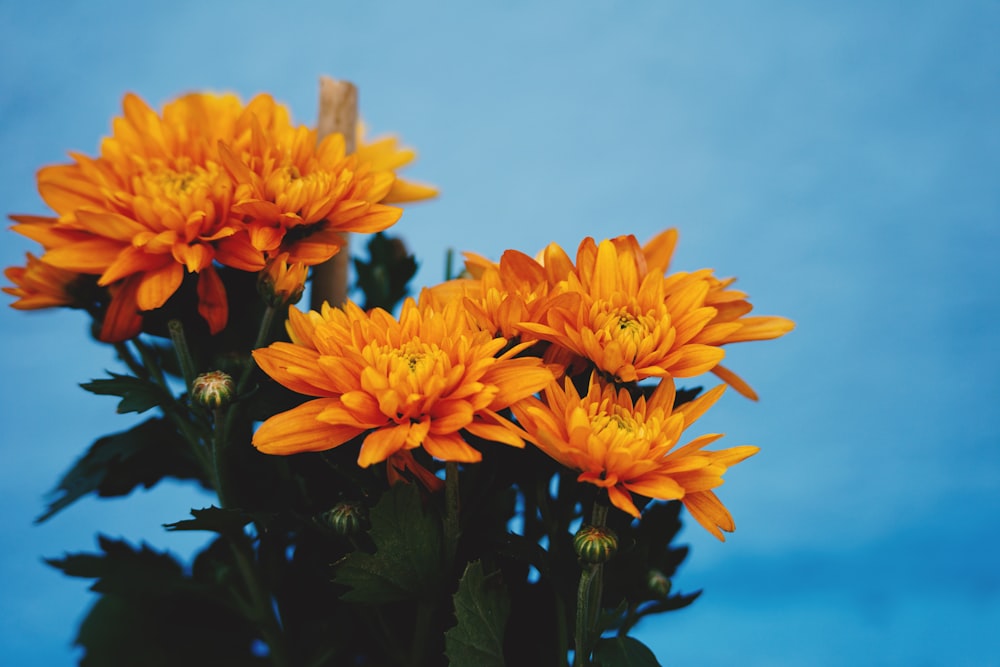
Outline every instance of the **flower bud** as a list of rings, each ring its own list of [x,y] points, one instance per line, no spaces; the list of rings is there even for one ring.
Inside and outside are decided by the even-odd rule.
[[[670,579],[661,571],[655,568],[649,570],[647,574],[647,585],[650,591],[658,597],[665,598],[669,595],[672,585]]]
[[[258,292],[268,306],[277,307],[283,305],[296,303],[302,296],[309,267],[300,262],[288,264],[288,253],[282,253],[270,259],[265,267],[258,275]]]
[[[588,564],[598,564],[607,562],[614,556],[618,548],[618,538],[614,531],[606,527],[597,527],[589,525],[583,525],[575,535],[573,541],[576,553],[582,562]]]
[[[191,399],[197,404],[210,409],[220,408],[228,404],[232,399],[235,387],[232,377],[225,372],[216,370],[202,374],[196,377],[191,386]]]
[[[321,515],[322,521],[335,532],[343,537],[350,537],[366,529],[368,522],[367,513],[363,505],[359,502],[345,501],[339,503]]]

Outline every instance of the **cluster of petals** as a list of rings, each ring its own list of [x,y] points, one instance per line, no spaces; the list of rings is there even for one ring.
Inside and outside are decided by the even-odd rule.
[[[267,95],[259,95],[244,105],[235,95],[189,94],[167,104],[160,115],[134,94],[125,95],[122,116],[113,119],[111,136],[103,140],[97,158],[71,152],[72,163],[41,168],[37,178],[39,192],[55,216],[14,215],[15,230],[43,245],[42,263],[62,271],[66,286],[76,275],[92,275],[111,295],[101,332],[103,341],[120,341],[135,335],[141,329],[141,313],[161,307],[179,290],[187,274],[196,276],[198,311],[214,334],[228,321],[228,305],[219,265],[247,271],[261,271],[273,257],[283,254],[290,264],[310,265],[327,260],[341,247],[339,232],[383,230],[397,220],[402,210],[382,203],[395,189],[421,198],[434,194],[431,188],[397,186],[394,172],[378,165],[406,163],[413,156],[385,143],[369,151],[367,161],[358,155],[345,155],[343,136],[334,133],[317,143],[316,131],[292,124],[286,109]],[[26,304],[56,293],[50,281],[40,285],[17,273],[8,275]]]
[[[641,516],[630,494],[635,493],[654,499],[682,501],[697,521],[719,539],[724,539],[722,531],[732,532],[735,528],[731,515],[712,490],[724,483],[722,476],[729,467],[756,453],[759,448],[745,445],[717,451],[705,451],[705,447],[720,438],[721,434],[702,435],[679,447],[681,434],[721,396],[726,385],[719,385],[698,398],[674,408],[675,393],[673,381],[661,382],[647,400],[643,395],[635,401],[627,389],[603,382],[594,374],[585,395],[580,396],[569,377],[562,383],[554,382],[544,391],[543,400],[532,398],[514,405],[512,409],[527,438],[552,458],[569,468],[580,472],[578,480],[606,489],[611,504],[635,517]]]
[[[398,319],[380,308],[367,313],[349,301],[342,309],[325,305],[320,312],[291,309],[286,327],[292,342],[277,342],[252,354],[262,370],[286,388],[315,398],[263,422],[252,441],[261,452],[279,454],[328,450],[364,435],[357,463],[363,467],[389,459],[397,468],[411,467],[410,451],[420,447],[432,456],[445,461],[472,462],[481,460],[481,452],[467,444],[463,433],[517,447],[525,446],[519,429],[498,412],[537,393],[554,378],[537,357],[517,356],[529,343],[514,345],[477,327],[457,300],[440,305],[406,299]]]
[[[25,310],[32,310],[63,306],[71,306],[75,301],[72,291],[72,286],[77,277],[75,273],[46,264],[30,253],[26,253],[26,266],[7,267],[4,272],[5,277],[13,283],[14,287],[4,287],[3,292],[18,298],[11,305],[14,309]]]
[[[521,340],[548,340],[547,360],[569,368],[588,362],[615,382],[635,382],[650,378],[690,377],[711,371],[747,397],[757,398],[752,389],[733,372],[720,365],[725,353],[722,346],[730,343],[777,338],[795,327],[786,317],[748,316],[752,308],[745,293],[729,288],[734,279],[719,280],[710,269],[670,273],[669,268],[677,233],[672,229],[662,232],[642,247],[631,234],[596,242],[591,237],[581,241],[575,261],[557,244],[550,244],[536,259],[509,249],[496,265],[474,255],[467,258],[468,277],[437,288],[440,298],[462,294],[483,323],[506,336],[518,335]]]

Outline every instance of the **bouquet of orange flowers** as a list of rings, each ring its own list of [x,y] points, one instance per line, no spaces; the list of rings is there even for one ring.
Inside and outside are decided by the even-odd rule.
[[[677,232],[668,229],[642,244],[632,236],[582,240],[573,256],[553,243],[533,257],[509,248],[495,261],[469,252],[462,270],[412,297],[408,285],[418,266],[401,240],[385,233],[403,214],[398,204],[434,197],[436,190],[396,175],[415,155],[391,138],[367,142],[349,111],[340,127],[310,128],[292,123],[288,111],[265,94],[244,103],[234,95],[190,94],[156,111],[129,94],[96,158],[72,152],[70,164],[45,167],[38,174],[38,190],[54,215],[13,215],[15,231],[42,245],[41,253],[6,271],[15,309],[78,308],[89,313],[94,337],[113,347],[125,370],[81,385],[88,391],[120,397],[118,412],[154,413],[137,427],[97,439],[61,480],[43,520],[85,495],[117,496],[168,477],[198,480],[219,502],[166,525],[166,529],[208,531],[213,537],[188,565],[151,548],[99,537],[100,553],[68,555],[50,563],[70,575],[96,579],[97,601],[79,628],[84,664],[295,665],[657,665],[655,656],[629,633],[644,617],[686,606],[698,596],[672,591],[671,578],[687,551],[673,544],[682,507],[720,541],[735,522],[715,492],[728,468],[756,453],[756,446],[711,447],[722,435],[688,432],[729,387],[753,400],[752,388],[722,363],[727,344],[780,337],[794,326],[785,318],[753,315],[746,295],[710,271],[670,271]],[[347,276],[348,234],[369,233],[368,257],[354,257],[353,292]],[[722,382],[708,391],[677,384],[708,372]],[[312,310],[295,307],[310,280]]]

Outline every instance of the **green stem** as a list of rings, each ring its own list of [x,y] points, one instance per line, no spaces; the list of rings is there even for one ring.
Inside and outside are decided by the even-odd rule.
[[[410,656],[410,664],[414,667],[421,667],[424,663],[424,655],[426,639],[430,633],[430,624],[433,616],[434,606],[422,600],[417,606],[416,613],[416,618]]]
[[[444,526],[445,535],[446,557],[449,567],[454,564],[460,532],[460,507],[459,484],[459,471],[457,462],[447,461],[446,466],[445,489],[445,500],[446,510]]]
[[[252,556],[253,551],[248,538],[242,534],[242,539],[238,540],[234,538],[229,540],[230,546],[240,572],[249,592],[251,605],[250,615],[260,630],[263,639],[269,648],[271,662],[276,667],[290,667],[291,663],[284,641],[282,628],[272,606],[270,596],[266,594]]]
[[[168,323],[168,328],[170,335],[186,387],[190,391],[191,386],[197,375],[196,367],[186,340],[183,325],[180,320],[172,319]]]
[[[445,281],[449,281],[454,278],[453,271],[453,266],[454,250],[450,247],[446,249],[445,266]]]
[[[600,612],[603,583],[603,563],[596,564],[583,564],[577,595],[576,626],[574,667],[584,667],[591,664],[591,655],[596,638],[595,634],[596,623]],[[594,504],[591,525],[597,528],[605,528],[608,509],[609,508],[598,500]]]
[[[257,349],[262,347],[268,342],[274,319],[278,309],[269,305],[266,308],[261,320],[257,336],[251,349]],[[252,375],[255,366],[252,358],[243,370],[236,386],[236,393],[237,397],[241,397]]]
[[[227,425],[226,412],[222,407],[213,409],[214,427],[212,447],[212,465],[215,489],[222,507],[228,509],[232,507],[232,498],[229,492],[229,485],[226,480],[226,467],[224,463],[224,452],[228,437],[226,426]]]

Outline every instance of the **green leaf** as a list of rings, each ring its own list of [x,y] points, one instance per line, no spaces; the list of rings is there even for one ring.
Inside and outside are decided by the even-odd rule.
[[[194,518],[163,525],[169,531],[197,531],[201,530],[214,532],[224,535],[239,534],[247,524],[253,520],[252,516],[238,509],[225,509],[212,506],[202,509],[192,509],[191,513]]]
[[[415,484],[397,484],[386,492],[370,512],[371,529],[369,534],[376,548],[374,555],[358,551],[348,555],[336,565],[334,581],[351,589],[341,596],[344,600],[377,604],[391,601],[426,598],[435,595],[442,578],[443,557],[442,530],[440,519],[424,509],[419,490]]]
[[[416,273],[417,265],[413,255],[409,254],[407,249],[401,240],[379,232],[372,237],[367,246],[370,258],[369,263],[357,258],[353,260],[357,277],[357,286],[364,294],[364,309],[368,310],[378,306],[390,312],[408,293],[407,285]]]
[[[62,478],[52,493],[53,499],[44,513],[36,519],[36,524],[44,521],[85,495],[94,492],[103,497],[109,497],[126,495],[139,485],[149,488],[165,477],[200,480],[205,485],[202,471],[184,441],[170,424],[161,418],[152,418],[126,431],[102,437],[93,443],[85,455],[78,460]]]
[[[183,578],[183,567],[173,556],[166,552],[158,552],[145,545],[136,550],[125,542],[98,535],[98,541],[103,554],[68,554],[62,559],[47,559],[46,563],[60,570],[68,576],[97,579],[90,590],[101,593],[144,594],[169,591],[176,585],[176,580]]]
[[[503,654],[504,632],[510,609],[509,597],[499,578],[499,573],[485,577],[481,562],[475,561],[467,566],[453,599],[458,624],[445,632],[446,654],[452,667],[502,667],[505,663]]]
[[[601,667],[661,667],[652,651],[639,641],[631,637],[602,638],[598,641],[594,656],[595,663]]]
[[[158,385],[150,381],[127,375],[122,375],[109,372],[110,379],[98,379],[79,385],[84,389],[94,394],[119,396],[123,398],[117,406],[117,412],[122,414],[130,412],[141,413],[171,400],[171,396]]]
[[[47,561],[68,575],[98,579],[91,589],[102,594],[81,624],[75,642],[85,650],[80,663],[83,667],[115,667],[119,665],[141,665],[148,667],[183,665],[187,667],[248,666],[266,665],[267,661],[253,656],[251,649],[256,633],[251,623],[240,614],[228,591],[213,580],[197,580],[186,574],[180,564],[170,554],[155,551],[144,545],[136,549],[126,543],[99,536],[102,553],[67,555],[64,559]]]

